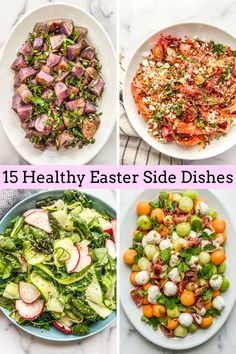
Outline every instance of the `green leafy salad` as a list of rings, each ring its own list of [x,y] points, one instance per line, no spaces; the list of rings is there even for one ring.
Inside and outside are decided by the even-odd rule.
[[[83,194],[77,191],[65,191],[63,197],[57,201],[49,198],[36,202],[35,209],[26,210],[23,214],[10,221],[6,228],[0,235],[0,306],[10,311],[10,316],[21,325],[29,325],[44,329],[50,329],[52,325],[66,334],[83,335],[89,333],[91,324],[108,317],[116,308],[116,271],[115,220],[104,211],[98,211],[91,200]]]

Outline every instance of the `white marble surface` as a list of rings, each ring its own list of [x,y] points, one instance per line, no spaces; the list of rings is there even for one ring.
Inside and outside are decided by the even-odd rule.
[[[116,324],[115,322],[105,330],[85,340],[68,343],[45,341],[30,335],[18,328],[7,319],[4,314],[0,311],[0,353],[19,354],[102,354],[116,354],[116,343],[117,339],[116,330]],[[102,199],[116,209],[116,192],[112,190],[94,190],[89,192]],[[24,195],[28,196],[30,192],[25,192]],[[8,192],[6,198],[11,199]],[[1,211],[4,206],[1,205]]]
[[[205,343],[198,347],[189,350],[177,351],[167,350],[154,345],[139,334],[129,321],[121,306],[120,317],[120,332],[121,354],[128,354],[132,353],[139,354],[200,354],[236,354],[236,338],[235,334],[236,312],[236,306],[234,305],[233,311],[223,327],[221,329],[215,336]],[[140,190],[128,190],[130,191],[120,190],[120,217],[121,223],[128,209],[137,196],[143,192]],[[228,190],[210,190],[221,200],[227,200],[227,205],[224,206],[230,211],[235,210],[235,204],[234,202],[235,198],[231,198],[232,191]],[[233,195],[236,195],[235,190]]]
[[[35,8],[47,3],[62,2],[78,6],[84,9],[94,16],[103,26],[111,38],[115,46],[116,44],[116,1],[104,0],[56,0],[58,1],[50,0],[7,0],[9,1],[0,0],[0,21],[1,25],[0,38],[0,48],[1,48],[9,33],[12,28],[23,15]],[[18,154],[8,140],[4,131],[0,123],[0,164],[24,164],[26,163]],[[114,129],[110,138],[98,155],[88,163],[92,164],[114,164],[116,161],[116,130]]]
[[[150,34],[156,30],[166,27],[175,23],[188,22],[203,22],[217,26],[236,36],[235,17],[236,19],[236,2],[233,0],[179,0],[180,1],[172,0],[120,0],[120,11],[121,23],[119,37],[120,35],[120,42],[121,54],[126,57],[130,55],[140,43]],[[230,150],[212,159],[203,160],[197,163],[194,161],[186,161],[186,164],[207,164],[211,165],[218,164],[236,164],[236,146]]]

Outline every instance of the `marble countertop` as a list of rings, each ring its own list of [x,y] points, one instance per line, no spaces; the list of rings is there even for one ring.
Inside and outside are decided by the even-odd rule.
[[[116,324],[115,322],[105,330],[85,340],[68,343],[45,341],[28,334],[17,327],[5,317],[5,316],[0,310],[0,340],[1,346],[0,353],[21,354],[102,354],[116,354]],[[1,199],[0,204],[0,214],[4,212],[6,207],[9,208],[21,199],[29,196],[32,192],[28,190],[22,191],[5,190],[0,192]],[[94,190],[90,193],[102,199],[116,209],[116,192],[111,190]],[[2,200],[5,201],[3,206]]]
[[[178,351],[168,350],[154,345],[143,337],[133,326],[126,316],[122,308],[120,312],[120,334],[121,350],[122,354],[128,354],[132,352],[136,354],[181,354],[219,354],[223,353],[232,354],[236,353],[236,338],[235,333],[236,311],[236,307],[235,305],[228,319],[222,328],[208,341],[200,346],[189,350]],[[132,201],[136,199],[137,195],[141,194],[142,190],[120,190],[120,220],[122,221],[128,209],[132,203]],[[227,200],[227,204],[225,207],[229,210],[234,210],[235,207],[234,202],[234,198],[230,197],[231,190],[211,190],[220,200]]]
[[[236,36],[235,18],[236,14],[236,2],[232,0],[217,1],[213,0],[161,0],[150,0],[146,1],[142,0],[120,0],[120,30],[119,34],[120,40],[120,47],[121,55],[125,57],[130,56],[137,47],[145,38],[158,29],[164,28],[176,23],[187,22],[201,22],[215,25]],[[199,162],[193,161],[186,161],[185,164],[204,164],[208,165],[221,164],[236,164],[236,147],[216,157],[210,159],[206,159]]]
[[[58,1],[50,0],[12,0],[8,1],[0,1],[0,21],[1,25],[0,38],[0,49],[2,46],[10,31],[21,17],[26,13],[44,4],[56,2],[58,3],[62,2],[78,6],[84,9],[96,18],[103,26],[111,38],[111,39],[116,47],[116,2],[107,0],[56,0]],[[1,125],[0,126],[0,151],[4,151],[4,154],[0,153],[0,164],[27,164],[18,154],[10,143]],[[108,141],[103,148],[89,163],[92,164],[114,164],[116,160],[116,146],[114,142],[116,141],[116,129],[114,129],[112,134]],[[107,147],[113,146],[112,150]]]

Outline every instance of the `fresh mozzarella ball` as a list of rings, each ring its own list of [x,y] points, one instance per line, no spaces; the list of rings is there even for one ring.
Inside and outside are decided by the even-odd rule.
[[[206,310],[204,306],[200,309],[196,308],[194,309],[196,309],[196,313],[202,316],[204,316],[206,312]]]
[[[174,282],[180,282],[181,280],[181,278],[177,268],[173,268],[168,274],[168,276],[170,279],[171,280]]]
[[[199,202],[197,205],[196,209],[195,210],[197,214],[202,215],[206,215],[208,211],[208,205],[204,202]]]
[[[166,296],[172,296],[176,294],[178,290],[178,288],[176,284],[175,284],[171,281],[167,281],[164,285],[164,292]]]
[[[159,245],[160,249],[163,250],[170,247],[171,248],[173,248],[173,246],[172,242],[168,239],[165,239],[161,241]]]
[[[187,313],[181,313],[178,319],[178,320],[181,325],[185,327],[189,327],[191,326],[193,322],[193,318],[192,318],[191,314]]]
[[[150,277],[150,273],[146,271],[141,271],[137,273],[135,277],[135,280],[138,285],[143,285],[147,283],[149,281]]]
[[[197,232],[192,230],[191,231],[189,235],[191,237],[196,238],[197,236]]]
[[[209,282],[212,289],[215,290],[219,290],[222,284],[222,282],[223,280],[221,275],[217,274],[216,274],[211,277]]]
[[[197,262],[198,262],[198,256],[191,256],[190,260],[187,262],[186,263],[192,268],[194,268],[195,267]]]
[[[149,303],[154,304],[155,304],[157,299],[160,295],[160,290],[158,286],[154,285],[153,285],[149,287],[148,292],[148,299]]]
[[[225,302],[222,296],[216,296],[213,300],[212,305],[213,303],[213,307],[219,311],[222,311],[225,306]]]
[[[145,247],[149,244],[159,244],[159,243],[161,240],[161,235],[157,232],[154,230],[153,230],[148,233],[148,234],[143,237],[142,242],[142,246]]]
[[[180,238],[176,231],[173,231],[171,235],[171,238],[173,242],[178,239]]]
[[[171,267],[175,267],[179,262],[178,253],[174,253],[176,254],[171,255],[170,262],[169,260],[169,264]]]

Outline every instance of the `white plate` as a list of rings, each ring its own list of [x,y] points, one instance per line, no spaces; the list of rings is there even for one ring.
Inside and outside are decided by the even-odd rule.
[[[2,49],[0,61],[0,91],[1,93],[0,118],[5,131],[10,141],[19,154],[27,161],[32,164],[85,164],[95,156],[102,148],[107,141],[111,134],[115,124],[116,116],[115,105],[116,107],[116,71],[115,67],[116,63],[114,48],[108,36],[100,24],[91,15],[77,7],[63,3],[61,4],[50,4],[40,7],[29,13],[16,24]],[[24,130],[20,126],[20,122],[16,114],[11,108],[12,97],[14,93],[13,84],[13,71],[10,67],[16,56],[18,50],[26,39],[29,32],[31,32],[36,22],[45,21],[58,18],[63,19],[72,19],[74,23],[88,28],[88,41],[95,47],[102,66],[102,76],[105,82],[105,89],[98,109],[103,113],[100,126],[95,135],[95,144],[91,144],[80,150],[76,148],[67,150],[65,149],[58,152],[53,148],[49,148],[42,152],[34,148],[31,142],[24,138],[25,134]]]
[[[222,326],[228,317],[233,307],[236,295],[235,268],[236,270],[236,242],[235,233],[236,227],[221,201],[211,192],[207,190],[199,190],[198,193],[200,197],[205,197],[211,207],[215,208],[218,212],[219,217],[224,218],[227,222],[227,228],[228,240],[226,245],[227,261],[227,265],[226,276],[231,280],[231,286],[223,295],[226,306],[219,318],[215,318],[212,326],[205,330],[200,329],[195,333],[184,338],[169,338],[165,337],[161,330],[153,331],[150,326],[141,321],[142,310],[137,308],[130,296],[130,291],[134,288],[130,283],[130,269],[123,261],[123,253],[131,246],[132,238],[132,232],[135,230],[137,221],[136,209],[135,207],[138,201],[143,200],[151,200],[158,195],[158,190],[146,190],[145,192],[139,193],[138,197],[131,202],[130,206],[124,216],[121,225],[120,236],[120,288],[123,290],[120,292],[121,302],[126,314],[133,325],[142,335],[155,344],[168,349],[179,350],[189,349],[199,345],[205,342],[213,336]],[[223,203],[227,203],[226,199]]]
[[[199,150],[198,146],[187,149],[181,147],[174,143],[163,144],[154,139],[147,131],[147,127],[146,123],[142,117],[138,115],[136,106],[130,89],[132,80],[139,66],[143,59],[143,55],[148,52],[154,47],[157,39],[162,34],[167,35],[171,35],[183,38],[186,36],[192,37],[196,36],[204,40],[213,40],[216,42],[231,46],[231,48],[236,49],[236,39],[231,35],[220,29],[207,24],[193,23],[182,23],[184,24],[179,24],[159,30],[145,40],[137,49],[131,57],[126,73],[125,77],[123,93],[125,109],[129,119],[136,132],[141,136],[143,140],[155,149],[165,154],[176,158],[190,160],[199,160],[212,157],[222,153],[233,147],[236,143],[236,127],[234,126],[226,136],[218,140],[213,140],[210,145],[203,150]]]

